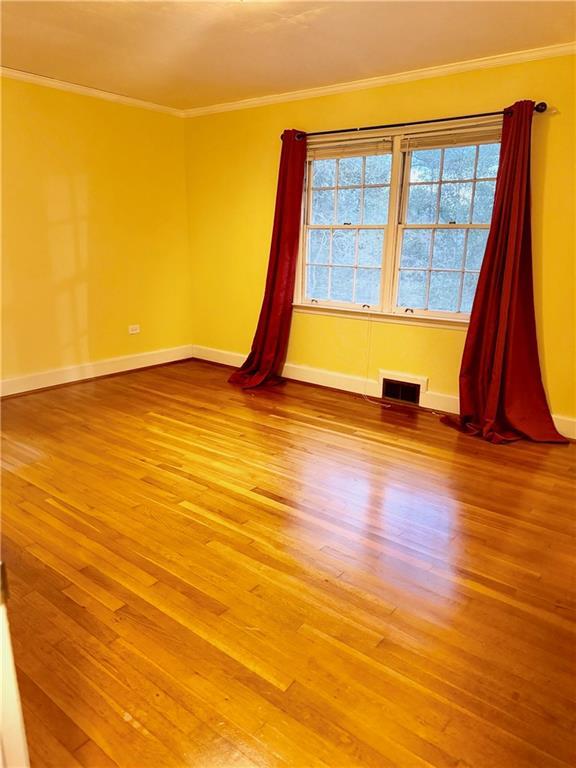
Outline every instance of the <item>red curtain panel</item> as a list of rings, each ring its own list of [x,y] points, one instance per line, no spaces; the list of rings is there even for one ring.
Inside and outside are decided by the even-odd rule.
[[[460,428],[495,443],[524,439],[546,442],[568,442],[556,430],[550,414],[542,381],[538,354],[533,294],[530,205],[530,143],[534,101],[519,101],[504,111],[500,166],[498,172],[491,225],[466,339],[460,374]],[[554,254],[548,253],[546,258],[554,258]]]
[[[280,381],[279,375],[285,359],[289,337],[300,231],[303,187],[306,158],[306,134],[296,130],[286,130],[283,134],[274,223],[264,298],[250,354],[242,366],[230,376],[229,382],[246,389],[275,384]]]

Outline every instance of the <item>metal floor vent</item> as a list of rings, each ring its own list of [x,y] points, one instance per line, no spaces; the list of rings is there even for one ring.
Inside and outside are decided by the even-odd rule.
[[[383,382],[382,399],[394,400],[406,403],[419,404],[420,396],[420,385],[418,384],[384,378]]]

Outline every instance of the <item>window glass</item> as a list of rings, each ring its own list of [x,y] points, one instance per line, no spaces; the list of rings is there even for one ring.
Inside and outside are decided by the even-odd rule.
[[[456,133],[453,143],[444,147],[416,148],[402,150],[369,152],[354,155],[345,144],[342,156],[324,157],[311,160],[309,165],[305,230],[303,245],[302,295],[305,300],[337,307],[368,306],[376,311],[412,310],[410,316],[431,313],[470,313],[487,240],[493,205],[501,144],[496,141],[481,144],[459,143]],[[390,286],[382,296],[383,282]]]

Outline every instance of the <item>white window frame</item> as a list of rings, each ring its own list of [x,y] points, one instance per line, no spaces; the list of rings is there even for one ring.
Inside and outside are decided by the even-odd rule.
[[[400,253],[403,230],[408,229],[488,229],[490,224],[437,224],[405,225],[405,218],[409,188],[409,152],[418,146],[410,147],[410,137],[426,137],[429,132],[431,137],[425,148],[443,148],[500,142],[501,120],[491,119],[473,123],[456,121],[439,130],[432,124],[419,126],[413,134],[401,131],[381,133],[381,138],[392,141],[391,179],[389,197],[388,221],[382,225],[308,225],[307,218],[311,203],[312,185],[308,183],[314,157],[307,158],[303,200],[302,221],[294,303],[296,309],[323,314],[346,314],[350,316],[369,316],[383,320],[392,320],[397,322],[443,324],[450,326],[468,325],[470,313],[423,309],[398,307],[396,301],[400,272]],[[305,258],[308,232],[310,228],[327,229],[384,229],[385,233],[381,272],[381,287],[379,304],[368,307],[349,302],[307,299],[305,293]],[[353,145],[353,141],[340,140],[341,150],[325,156],[335,158],[350,156],[346,148]],[[364,154],[369,155],[371,151],[367,149]]]

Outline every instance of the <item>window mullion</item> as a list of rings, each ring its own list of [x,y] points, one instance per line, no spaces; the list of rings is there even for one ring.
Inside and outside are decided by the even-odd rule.
[[[457,311],[460,312],[461,310],[461,306],[463,293],[463,289],[466,266],[468,244],[468,240],[470,229],[468,227],[465,231],[463,253],[463,258],[461,270],[459,289],[458,299],[457,304]]]
[[[332,259],[332,243],[334,234],[334,230],[337,220],[338,199],[339,193],[339,182],[340,162],[339,158],[336,163],[335,181],[333,209],[333,219],[331,227],[330,242],[330,250],[329,254],[330,264],[328,268],[328,299],[330,302],[332,295],[333,262]]]
[[[364,185],[365,179],[365,168],[366,158],[362,156],[361,186],[360,187],[360,197],[359,206],[360,204],[359,220],[362,225],[364,222],[364,207],[365,189]]]
[[[444,159],[444,152],[446,151],[442,148],[441,153],[440,164],[438,181],[438,185],[436,207],[436,214],[435,223],[439,225],[440,208],[441,202],[442,182]]]
[[[472,188],[472,193],[470,205],[469,219],[469,223],[472,223],[477,185],[477,175],[479,155],[479,146],[476,146],[475,159],[474,166],[474,170],[473,174],[474,176]]]
[[[390,311],[393,305],[395,291],[397,266],[397,246],[399,230],[399,225],[402,194],[402,161],[403,157],[401,151],[402,135],[393,137],[392,149],[391,180],[389,194],[389,203],[388,218],[385,233],[381,279],[381,295],[380,308],[385,311]]]
[[[353,272],[353,286],[352,299],[353,303],[356,303],[356,287],[358,266],[359,244],[359,234],[360,230],[359,227],[354,228],[356,232],[355,241],[354,263]]]
[[[335,184],[334,193],[333,216],[333,224],[336,224],[337,220],[337,211],[339,188],[339,180],[340,162],[339,158],[336,163]]]
[[[299,247],[298,261],[299,279],[297,283],[299,295],[296,297],[298,301],[303,301],[306,295],[308,244],[308,227],[311,209],[312,167],[312,161],[308,160],[306,164],[304,181],[305,185],[306,193],[303,197],[303,209],[301,215],[302,226]]]
[[[425,309],[428,310],[429,304],[430,288],[432,269],[433,256],[435,244],[435,240],[436,234],[438,228],[436,225],[431,232],[429,250],[428,266],[426,272],[426,292],[424,306]]]

